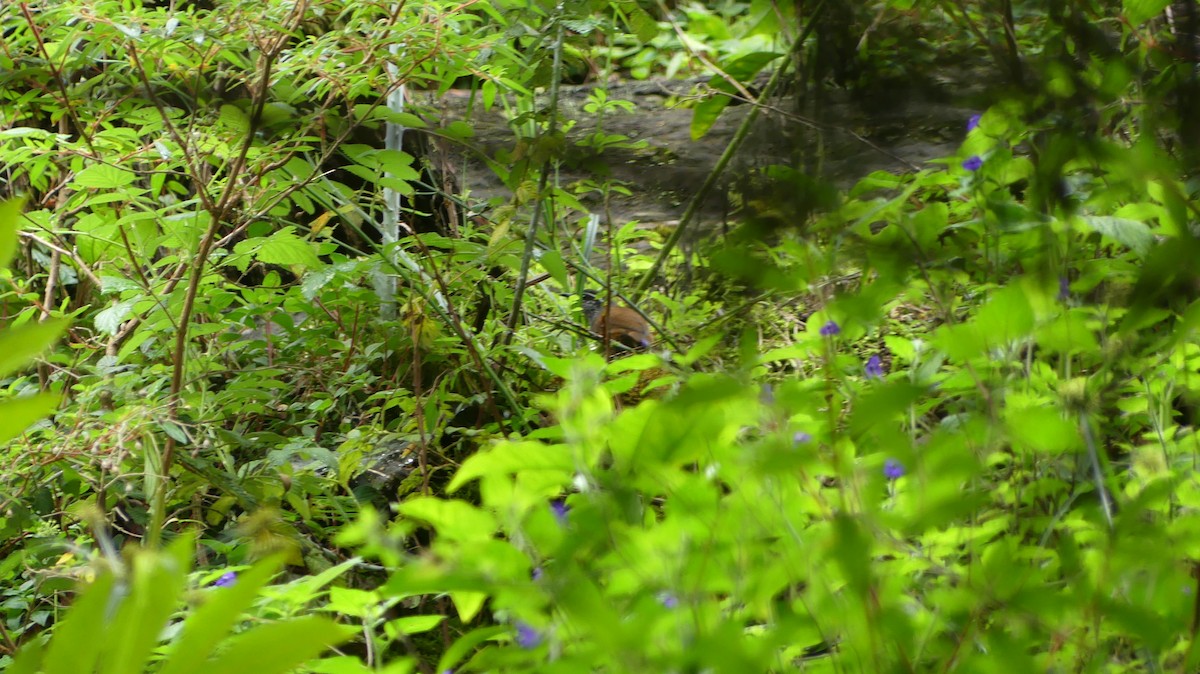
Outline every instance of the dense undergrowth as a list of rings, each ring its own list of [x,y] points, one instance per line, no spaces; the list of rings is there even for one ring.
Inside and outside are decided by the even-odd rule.
[[[1164,2],[1085,3],[1057,10],[1034,3],[866,3],[856,8],[731,2],[718,5],[302,2],[128,3],[64,1],[0,6],[0,166],[10,198],[0,210],[0,262],[11,268],[1,297],[0,666],[12,672],[370,672],[1195,671],[1200,600],[1196,414],[1200,280],[1196,234],[1195,17]],[[616,183],[558,184],[553,167],[568,152],[551,85],[562,80],[721,71],[695,106],[694,132],[704,132],[732,98],[790,90],[820,101],[828,89],[921,80],[956,58],[998,83],[963,126],[960,152],[905,176],[873,173],[840,194],[797,165],[762,169],[774,185],[768,208],[738,212],[731,231],[690,237],[591,217],[582,195],[624,189]],[[510,111],[512,146],[487,160],[514,196],[480,205],[453,181],[437,143],[470,142],[471,124],[388,101],[400,85],[437,92],[467,86],[478,105]],[[638,305],[654,323],[655,343],[645,353],[605,353],[581,324],[578,290],[604,285]],[[621,103],[596,96],[590,112],[620,115]],[[406,127],[404,143],[385,147],[388,124]],[[535,87],[551,87],[548,110],[528,97]],[[627,144],[600,131],[588,147]]]

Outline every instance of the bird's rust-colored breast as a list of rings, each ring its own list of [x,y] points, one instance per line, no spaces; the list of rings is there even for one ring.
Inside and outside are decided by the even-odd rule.
[[[606,311],[599,312],[591,321],[590,329],[595,333],[633,349],[650,347],[651,339],[650,328],[646,320],[637,312],[626,307],[613,306]]]

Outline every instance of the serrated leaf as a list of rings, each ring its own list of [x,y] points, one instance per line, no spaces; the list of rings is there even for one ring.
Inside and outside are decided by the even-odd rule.
[[[1140,221],[1117,217],[1103,216],[1092,216],[1082,218],[1093,230],[1126,246],[1141,256],[1147,255],[1153,243],[1154,238],[1150,227],[1145,223]]]
[[[412,166],[414,158],[407,153],[395,150],[380,150],[375,157],[379,166],[392,177],[398,179],[406,181],[420,181],[420,175]]]
[[[308,242],[292,233],[289,227],[273,234],[260,242],[257,247],[256,259],[264,263],[286,266],[299,265],[307,269],[321,267],[322,262]]]
[[[645,43],[651,42],[659,33],[659,27],[657,22],[652,16],[639,6],[635,5],[628,5],[629,9],[627,17],[627,22],[631,31],[640,42]]]
[[[235,131],[241,133],[247,133],[250,128],[250,122],[248,116],[241,110],[234,106],[226,104],[221,106],[219,116],[221,122]]]
[[[75,187],[84,188],[113,189],[126,186],[134,182],[136,176],[133,172],[114,166],[106,164],[95,164],[77,173],[72,182]]]
[[[117,334],[125,320],[129,317],[135,304],[142,298],[136,298],[116,303],[97,313],[94,322],[94,327],[101,333],[112,336]]]

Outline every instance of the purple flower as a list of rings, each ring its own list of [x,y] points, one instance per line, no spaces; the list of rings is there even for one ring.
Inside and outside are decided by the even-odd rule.
[[[865,366],[865,374],[867,378],[876,379],[880,379],[884,376],[884,372],[880,358],[877,354],[870,357]]]
[[[775,400],[773,388],[770,384],[763,384],[760,391],[760,402],[765,405],[773,405]]]
[[[983,164],[983,160],[977,155],[975,155],[963,161],[962,166],[965,170],[973,172],[981,168]]]
[[[978,127],[981,119],[981,114],[975,114],[970,116],[967,122],[967,132],[971,131]]]
[[[553,513],[560,526],[565,527],[568,523],[568,518],[569,508],[562,499],[556,499],[550,503]]]
[[[534,567],[531,573],[531,577],[533,581],[540,581],[543,576],[543,571],[541,567]]]
[[[804,444],[810,442],[812,438],[811,434],[803,431],[796,431],[793,436],[793,444],[795,445]]]
[[[673,609],[677,607],[679,603],[678,598],[673,593],[667,592],[662,592],[658,594],[658,599],[662,606],[669,609]]]
[[[1058,299],[1064,302],[1070,298],[1069,279],[1065,276],[1061,276],[1059,279],[1059,288]]]
[[[218,587],[227,587],[232,585],[236,579],[237,575],[235,572],[230,571],[225,573],[216,580],[212,582],[211,586]]]
[[[826,337],[837,335],[840,333],[840,327],[834,320],[830,320],[819,329],[819,334]]]
[[[893,459],[890,458],[885,461],[884,470],[885,477],[889,480],[895,480],[901,477],[905,474],[905,470],[902,464]]]
[[[515,624],[517,629],[516,641],[519,646],[524,649],[532,649],[538,647],[542,641],[542,634],[529,625],[518,620]]]

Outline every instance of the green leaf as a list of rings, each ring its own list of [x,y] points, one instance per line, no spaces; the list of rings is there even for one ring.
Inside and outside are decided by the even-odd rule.
[[[0,335],[0,377],[5,377],[15,372],[53,344],[70,323],[66,318],[55,318],[39,323],[28,323],[22,326],[3,331]]]
[[[888,383],[873,389],[856,401],[850,422],[850,429],[856,434],[862,434],[874,429],[895,429],[895,418],[909,410],[911,405],[915,404],[925,392],[925,388],[908,382],[899,381]]]
[[[19,435],[35,422],[53,413],[60,401],[60,395],[53,393],[41,393],[29,396],[7,400],[0,404],[0,443],[4,443]]]
[[[490,626],[475,629],[458,638],[443,654],[436,667],[437,671],[442,672],[453,669],[457,665],[480,644],[495,638],[508,632],[509,628],[505,626]]]
[[[461,619],[465,623],[470,622],[478,613],[489,595],[480,592],[460,591],[448,593],[454,603]]]
[[[504,442],[477,453],[468,458],[458,470],[447,489],[447,493],[452,493],[471,480],[487,475],[502,474],[514,474],[521,471],[540,470],[562,471],[569,475],[574,469],[570,451],[564,445],[550,445],[537,442]]]
[[[77,173],[73,181],[74,186],[78,188],[89,188],[112,189],[123,187],[133,183],[136,179],[136,175],[131,171],[107,164],[95,164]]]
[[[700,139],[712,128],[724,108],[728,106],[730,99],[725,96],[713,96],[697,104],[694,109],[690,127],[690,136],[693,141]]]
[[[698,361],[706,355],[725,338],[723,334],[716,334],[703,337],[697,340],[695,344],[683,355],[675,358],[675,362],[682,367],[687,367]]]
[[[233,640],[220,656],[208,664],[206,671],[227,674],[284,674],[318,655],[330,647],[347,640],[359,632],[355,626],[341,626],[324,617],[310,616],[285,622],[264,624],[247,631]]]
[[[292,233],[289,227],[274,233],[258,243],[255,258],[263,263],[287,266],[299,265],[307,269],[319,268],[323,265],[313,248],[308,242]]]
[[[445,620],[445,616],[439,615],[420,615],[403,617],[390,621],[384,626],[389,638],[394,639],[398,636],[422,633],[430,630],[438,626]]]
[[[567,271],[562,259],[561,254],[556,251],[546,251],[540,257],[538,261],[539,263],[561,287],[568,287]]]
[[[100,671],[112,674],[126,674],[143,672],[169,618],[176,609],[186,580],[187,567],[169,552],[142,551],[133,558],[131,592],[122,599],[112,623]]]
[[[650,14],[640,7],[635,4],[630,3],[628,6],[627,25],[641,43],[649,43],[658,35],[659,31],[658,23]]]
[[[139,296],[122,302],[118,302],[107,307],[96,314],[94,325],[97,330],[105,335],[116,336],[124,323],[132,313],[135,306],[144,298]]]
[[[1126,19],[1132,27],[1136,27],[1162,13],[1170,3],[1170,0],[1122,0],[1123,12]]]
[[[858,600],[866,598],[871,583],[870,558],[870,541],[860,521],[844,513],[840,513],[835,516],[833,521],[835,537],[833,546],[830,553],[841,572],[853,597]]]
[[[718,75],[710,78],[709,85],[713,89],[727,95],[717,95],[700,102],[694,109],[690,131],[692,140],[698,140],[709,131],[722,111],[731,101],[730,96],[737,90],[725,77]],[[738,82],[746,82],[750,80],[767,65],[782,55],[774,52],[754,52],[741,57],[725,65],[724,72]]]
[[[23,209],[23,201],[19,199],[0,200],[0,269],[7,268],[17,248],[21,214]]]
[[[1091,352],[1099,349],[1099,344],[1088,324],[1088,315],[1084,310],[1074,309],[1037,329],[1036,338],[1039,347],[1055,353],[1070,353]]]
[[[249,132],[250,126],[250,121],[248,116],[240,109],[234,106],[226,104],[221,106],[219,114],[220,120],[227,126],[237,132],[245,134]]]
[[[412,167],[414,157],[407,153],[395,150],[380,150],[374,156],[378,166],[384,170],[390,177],[406,181],[420,181],[420,173]]]
[[[276,556],[261,561],[249,570],[239,573],[232,585],[205,589],[206,599],[187,619],[182,628],[180,636],[167,654],[167,663],[159,674],[192,674],[201,670],[210,671],[205,663],[221,641],[232,629],[235,622],[252,603],[261,589],[282,566],[283,556]]]
[[[457,140],[465,140],[474,136],[474,129],[468,124],[462,121],[454,121],[442,128],[440,132],[449,138]]]
[[[102,573],[79,597],[60,624],[56,626],[50,643],[46,650],[43,670],[45,674],[72,674],[93,672],[102,647],[106,644],[105,635],[107,622],[105,614],[112,598],[115,581],[113,573]]]
[[[407,500],[395,508],[400,515],[420,520],[434,526],[440,535],[450,540],[464,541],[492,538],[497,527],[494,517],[489,513],[461,500],[446,500],[430,497],[418,497]]]
[[[43,654],[43,648],[41,642],[37,640],[32,640],[23,645],[17,652],[12,663],[4,671],[8,674],[48,674],[48,670],[42,668]],[[72,672],[81,671],[72,669]]]
[[[379,605],[380,599],[378,593],[372,591],[340,587],[330,587],[328,608],[332,611],[345,615],[361,619],[371,616],[375,607]]]
[[[1006,408],[1005,413],[1008,431],[1015,447],[1040,453],[1059,454],[1075,448],[1080,445],[1080,434],[1075,424],[1063,417],[1061,410],[1051,404],[1042,406],[1016,407]]]
[[[1143,222],[1120,217],[1088,216],[1081,219],[1095,231],[1118,242],[1132,250],[1140,256],[1146,255],[1153,244],[1153,234],[1149,226]]]
[[[1034,319],[1032,308],[1023,288],[1016,284],[996,290],[973,322],[983,336],[992,345],[1003,344],[1028,336],[1033,327]]]

